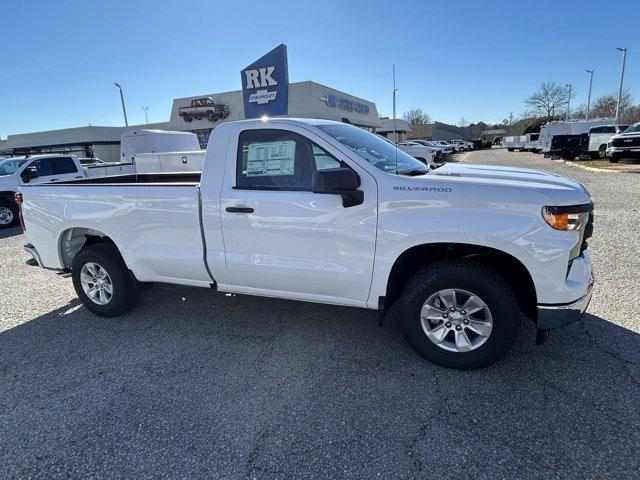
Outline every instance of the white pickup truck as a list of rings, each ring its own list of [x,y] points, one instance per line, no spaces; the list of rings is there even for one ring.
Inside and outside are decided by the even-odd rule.
[[[161,282],[217,289],[221,291],[350,306],[377,310],[380,319],[395,303],[404,336],[420,355],[443,366],[465,369],[481,368],[501,359],[514,343],[522,316],[536,323],[541,342],[547,331],[579,319],[591,297],[592,271],[586,240],[592,233],[593,205],[587,191],[579,183],[553,174],[528,169],[448,164],[433,170],[375,135],[348,124],[312,119],[270,119],[232,122],[218,126],[211,134],[201,176],[197,173],[136,175],[21,186],[27,250],[41,267],[71,272],[75,290],[87,309],[101,316],[115,316],[131,310],[146,282]]]
[[[134,164],[120,163],[107,163],[103,162],[84,165],[75,155],[59,154],[46,154],[26,157],[18,157],[10,158],[0,161],[0,229],[12,227],[18,223],[18,207],[14,201],[14,193],[18,192],[21,186],[27,183],[35,184],[55,181],[126,174],[135,172]]]

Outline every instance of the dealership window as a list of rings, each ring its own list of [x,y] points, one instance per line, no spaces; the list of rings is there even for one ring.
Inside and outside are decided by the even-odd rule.
[[[260,129],[258,130],[246,130],[239,136],[237,167],[236,188],[299,191],[309,191],[311,187],[313,172],[317,170],[340,167],[341,163],[323,149],[306,138],[296,133],[284,130],[270,129]]]

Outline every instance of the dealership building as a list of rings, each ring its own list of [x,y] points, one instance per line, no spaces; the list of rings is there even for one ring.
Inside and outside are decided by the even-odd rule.
[[[168,122],[122,127],[90,126],[40,132],[9,135],[2,146],[2,151],[16,155],[56,152],[70,152],[82,157],[94,156],[105,161],[119,161],[121,134],[127,131],[143,128],[193,132],[198,135],[201,146],[205,149],[211,131],[215,126],[225,122],[246,119],[243,90],[222,93],[209,93],[173,100],[171,114]],[[346,122],[373,132],[382,127],[375,103],[312,81],[288,83],[288,97],[287,114],[270,116],[289,117],[318,118]]]

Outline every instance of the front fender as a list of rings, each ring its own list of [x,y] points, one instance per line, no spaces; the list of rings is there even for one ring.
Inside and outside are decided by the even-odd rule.
[[[546,238],[527,238],[527,234],[541,229],[545,225],[540,213],[539,202],[529,200],[525,203],[501,203],[476,199],[466,201],[445,183],[439,191],[427,192],[432,198],[401,199],[388,201],[380,204],[377,241],[373,276],[369,300],[372,309],[376,305],[380,296],[385,296],[389,276],[396,260],[406,251],[416,246],[434,244],[453,244],[486,247],[503,252],[515,258],[527,268],[536,285],[536,294],[541,295],[535,278],[539,277],[539,255]],[[567,254],[566,245],[557,245],[557,251],[545,253],[549,259]]]

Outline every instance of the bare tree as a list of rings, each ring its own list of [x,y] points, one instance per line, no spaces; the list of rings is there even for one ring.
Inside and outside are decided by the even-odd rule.
[[[560,115],[565,109],[570,98],[568,89],[554,82],[543,82],[539,90],[526,99],[525,103],[533,114],[550,118]],[[576,93],[572,92],[571,97]]]
[[[469,122],[463,117],[461,117],[458,123],[458,126],[463,128],[469,126]]]
[[[418,107],[408,111],[403,114],[403,119],[407,121],[412,126],[418,125],[422,125],[430,123],[431,119],[429,115],[420,108]]]
[[[611,93],[613,94],[604,95],[600,96],[593,104],[591,108],[591,116],[603,118],[611,117],[615,117],[617,98],[617,94]],[[624,90],[621,98],[620,109],[621,117],[624,117],[626,112],[630,110],[633,106],[633,103],[631,94],[628,90]]]

